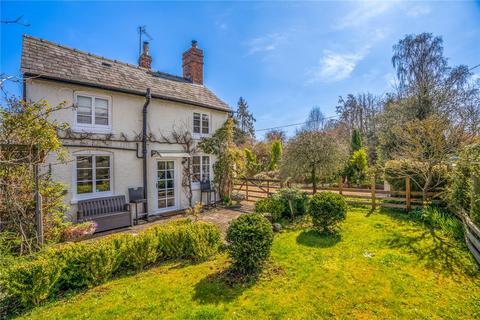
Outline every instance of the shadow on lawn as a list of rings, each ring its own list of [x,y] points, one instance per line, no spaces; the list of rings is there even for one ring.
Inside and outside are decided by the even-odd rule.
[[[320,233],[314,230],[310,230],[308,231],[304,231],[299,234],[296,239],[297,243],[306,246],[320,248],[324,248],[331,247],[335,245],[341,241],[341,234],[337,232],[333,233]]]
[[[251,277],[247,279],[239,279],[235,277],[230,269],[226,269],[224,270],[207,276],[195,285],[195,294],[193,298],[203,304],[217,304],[221,302],[226,302],[234,300],[246,290],[255,284],[258,278],[256,277]]]
[[[447,274],[464,274],[470,276],[478,275],[479,271],[474,261],[469,255],[468,251],[464,242],[447,236],[440,230],[424,223],[415,220],[404,212],[389,210],[381,210],[380,213],[387,215],[396,220],[403,228],[403,230],[391,232],[384,241],[387,246],[391,248],[404,250],[413,255],[428,268],[440,271]],[[412,224],[416,226],[412,228]]]

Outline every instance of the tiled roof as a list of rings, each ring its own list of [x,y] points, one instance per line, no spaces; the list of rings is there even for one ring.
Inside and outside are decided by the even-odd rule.
[[[101,57],[30,36],[24,34],[21,64],[21,72],[27,76],[38,76],[43,78],[81,84],[135,94],[144,95],[147,88],[151,88],[152,97],[191,104],[221,110],[230,111],[229,106],[203,85],[193,84],[187,79],[149,70],[133,65]]]

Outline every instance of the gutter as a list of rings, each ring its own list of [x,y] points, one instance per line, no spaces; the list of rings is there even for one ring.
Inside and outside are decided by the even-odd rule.
[[[89,87],[112,91],[141,96],[145,97],[145,93],[141,91],[129,89],[125,89],[117,87],[88,82],[82,81],[65,79],[57,77],[37,74],[25,72],[23,77],[33,77],[36,79],[40,79],[53,81],[57,82],[81,85]],[[178,98],[174,98],[158,94],[151,94],[152,98],[181,103],[193,105],[213,110],[227,112],[232,112],[231,109],[222,108],[209,105],[193,101]]]
[[[148,203],[147,194],[148,196],[147,187],[147,114],[147,109],[150,103],[151,99],[151,92],[150,88],[148,88],[145,95],[145,102],[143,106],[142,114],[143,118],[142,125],[143,125],[142,130],[142,147],[143,169],[143,180],[144,198],[145,200],[144,205],[144,209],[146,214],[146,218],[148,221]]]

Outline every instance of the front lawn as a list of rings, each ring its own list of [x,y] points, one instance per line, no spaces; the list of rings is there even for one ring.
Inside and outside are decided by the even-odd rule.
[[[304,229],[287,230],[275,236],[270,263],[265,273],[254,283],[230,286],[224,282],[222,272],[230,265],[224,253],[210,261],[194,265],[175,262],[164,264],[137,275],[120,278],[90,290],[32,310],[23,317],[37,319],[96,319],[117,318],[140,319],[167,319],[171,318],[188,319],[263,319],[329,318],[333,317],[366,319],[405,318],[409,319],[430,318],[478,319],[480,315],[480,275],[472,258],[462,243],[444,237],[441,233],[406,219],[406,214],[390,211],[370,213],[367,209],[354,208],[350,210],[339,235],[326,237]]]

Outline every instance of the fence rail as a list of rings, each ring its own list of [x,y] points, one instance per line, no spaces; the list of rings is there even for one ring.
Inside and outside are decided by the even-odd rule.
[[[470,251],[478,263],[480,264],[480,228],[474,224],[471,220],[467,215],[463,213],[461,217],[464,225],[466,243]]]
[[[327,186],[321,186],[317,187],[317,192],[328,191],[339,193],[344,196],[349,204],[356,205],[365,205],[373,207],[371,208],[382,207],[398,208],[409,210],[413,208],[421,207],[423,204],[422,192],[411,191],[409,176],[406,179],[406,190],[400,191],[394,191],[378,189],[373,180],[370,187],[354,188],[345,186],[339,182],[337,187]],[[314,194],[312,186],[300,185],[284,185],[280,180],[268,179],[243,178],[235,181],[234,190],[244,195],[247,201],[255,201],[269,196],[284,186],[294,186],[310,194]],[[441,203],[438,199],[439,193],[428,192],[427,194],[429,203]]]

